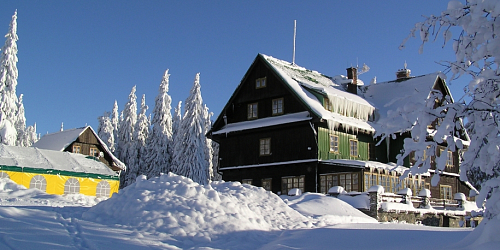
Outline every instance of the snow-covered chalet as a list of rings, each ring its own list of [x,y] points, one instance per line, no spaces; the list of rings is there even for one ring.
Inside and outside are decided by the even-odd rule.
[[[214,123],[207,136],[220,144],[218,169],[225,181],[237,181],[262,187],[276,193],[287,194],[290,189],[297,188],[305,192],[317,192],[326,193],[332,186],[342,186],[348,192],[356,191],[365,192],[373,185],[382,185],[387,192],[397,193],[398,189],[409,187],[415,195],[424,187],[430,189],[434,198],[452,199],[454,193],[461,192],[469,195],[470,185],[459,180],[459,150],[444,152],[445,147],[437,149],[437,155],[448,153],[447,167],[438,186],[430,186],[430,174],[407,177],[398,187],[400,174],[414,162],[408,156],[403,166],[396,166],[396,157],[403,147],[403,139],[408,136],[404,131],[397,137],[381,143],[374,136],[376,126],[391,109],[395,109],[407,100],[424,103],[431,91],[439,91],[445,95],[452,96],[440,72],[421,76],[411,77],[407,69],[399,70],[394,81],[365,85],[357,77],[357,68],[347,68],[347,76],[330,77],[266,55],[258,54],[236,89]],[[467,135],[463,131],[461,140],[467,141]],[[401,98],[397,99],[389,93],[397,93]]]

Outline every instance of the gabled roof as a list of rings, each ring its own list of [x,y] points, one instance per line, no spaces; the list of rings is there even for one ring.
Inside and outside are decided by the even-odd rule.
[[[53,133],[45,135],[36,142],[31,146],[37,148],[58,151],[62,151],[68,147],[72,143],[77,140],[80,135],[81,135],[88,129],[92,132],[106,152],[106,153],[110,155],[117,167],[125,171],[126,167],[120,160],[114,156],[105,143],[104,143],[90,126],[85,126],[87,127],[75,128]]]
[[[0,169],[4,170],[8,170],[11,168],[24,168],[24,172],[27,168],[34,169],[36,173],[42,170],[48,170],[47,173],[57,174],[61,172],[73,174],[76,173],[91,175],[103,175],[98,177],[99,178],[106,176],[115,178],[119,175],[103,163],[94,159],[84,155],[58,151],[41,149],[32,147],[26,147],[8,146],[0,143]]]
[[[294,64],[265,55],[259,54],[268,64],[290,88],[311,110],[315,114],[319,117],[328,121],[330,125],[337,127],[340,124],[347,128],[356,129],[362,129],[368,131],[374,131],[367,118],[375,109],[373,105],[361,97],[357,95],[345,91],[342,83],[333,81],[333,78],[327,76],[316,71],[309,70]],[[328,111],[324,108],[323,103],[319,101],[313,93],[313,91],[321,94],[327,96],[334,106],[338,108],[340,112],[344,111],[348,113],[355,112],[366,119],[360,119],[341,115],[335,112]],[[353,80],[341,79],[346,82]],[[339,81],[341,78],[337,78]]]
[[[32,145],[32,147],[43,149],[59,151],[62,151],[68,147],[72,143],[88,128],[91,126],[86,126],[88,127],[75,128],[49,134],[45,135]]]

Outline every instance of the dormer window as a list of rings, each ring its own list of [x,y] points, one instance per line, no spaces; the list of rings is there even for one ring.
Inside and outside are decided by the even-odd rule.
[[[258,117],[258,103],[250,103],[252,104],[248,104],[247,117],[249,120],[252,119],[257,119]]]
[[[260,78],[256,80],[256,89],[262,88],[266,87],[266,77],[262,77],[264,78]]]
[[[330,101],[329,98],[325,97],[324,100],[324,105],[323,105],[325,109],[329,111],[333,111],[333,109]]]

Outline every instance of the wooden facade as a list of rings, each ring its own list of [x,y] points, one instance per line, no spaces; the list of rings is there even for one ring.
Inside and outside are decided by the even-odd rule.
[[[362,163],[368,161],[383,163],[396,162],[396,157],[403,147],[403,139],[409,135],[403,134],[387,143],[383,142],[377,146],[378,141],[373,138],[373,133],[362,129],[356,130],[341,124],[333,129],[312,105],[301,96],[296,87],[287,83],[288,77],[271,65],[264,55],[259,54],[256,58],[210,130],[207,136],[219,143],[219,154],[218,169],[225,181],[237,181],[262,187],[273,192],[286,194],[290,188],[299,188],[304,192],[326,192],[331,185],[343,186],[348,191],[366,191],[374,183],[383,182],[388,188],[398,180],[397,175],[386,170],[366,168]],[[458,151],[453,152],[454,166],[450,168],[450,175],[442,177],[443,190],[451,186],[452,193],[463,192],[468,196],[468,187],[456,177],[458,173]],[[430,178],[423,176],[409,181],[404,184],[417,190],[429,186]],[[309,90],[308,95],[312,96],[321,106],[325,105],[326,96],[315,90]],[[294,120],[286,119],[290,115],[302,113],[308,113],[306,118]],[[440,192],[440,186],[430,188],[434,198]],[[317,81],[306,74],[313,71],[302,70],[301,75]],[[404,166],[412,164],[408,156]],[[442,92],[446,89],[440,86]]]
[[[98,137],[94,130],[89,126],[79,128],[71,129],[45,135],[32,146],[43,149],[69,152],[81,154],[97,159],[106,165],[114,171],[120,171],[125,169],[125,165],[115,157]]]

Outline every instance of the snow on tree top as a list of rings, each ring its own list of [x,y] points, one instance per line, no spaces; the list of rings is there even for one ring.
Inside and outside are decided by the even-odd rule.
[[[47,150],[30,147],[25,147],[9,146],[0,144],[0,165],[5,166],[25,167],[42,169],[66,171],[91,174],[97,174],[117,177],[117,174],[102,162],[87,158],[88,156],[66,152],[62,152],[51,150]]]

